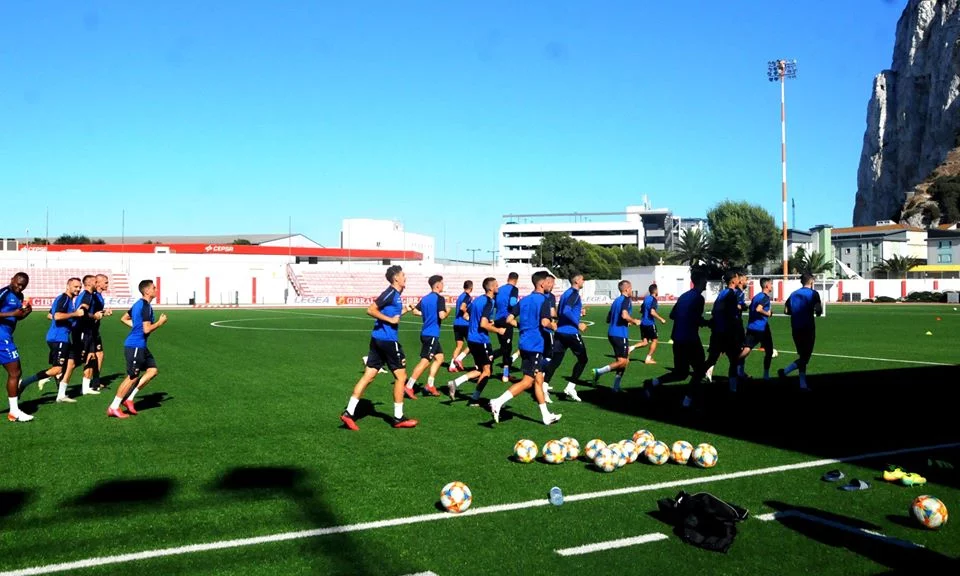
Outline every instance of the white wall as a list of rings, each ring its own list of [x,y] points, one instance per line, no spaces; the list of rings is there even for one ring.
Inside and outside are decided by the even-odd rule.
[[[422,253],[424,263],[433,263],[435,259],[435,239],[431,236],[404,231],[403,223],[399,221],[370,219],[343,219],[341,233],[341,247],[352,249],[408,250]]]

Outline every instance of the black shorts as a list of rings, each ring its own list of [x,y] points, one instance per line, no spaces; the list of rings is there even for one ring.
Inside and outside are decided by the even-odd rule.
[[[744,342],[744,347],[752,349],[759,345],[764,348],[766,354],[772,354],[773,343],[772,342],[772,334],[768,324],[763,331],[751,330],[747,330],[746,336]]]
[[[421,347],[420,358],[427,359],[432,361],[437,354],[443,354],[440,338],[420,335]]]
[[[131,378],[135,378],[139,376],[141,372],[149,368],[156,368],[157,364],[149,349],[145,347],[125,347],[125,355],[127,374]]]
[[[625,337],[614,337],[608,335],[608,340],[612,346],[615,358],[629,358],[629,339]]]
[[[710,337],[709,350],[711,353],[725,355],[739,355],[742,345],[742,341],[738,333],[722,332],[713,332]]]
[[[526,376],[534,377],[543,370],[543,366],[544,358],[542,353],[525,351],[521,350],[520,352],[522,373]]]
[[[793,338],[798,356],[804,361],[809,360],[813,352],[815,341],[815,329],[807,329],[803,330],[793,330]]]
[[[658,338],[658,334],[656,325],[640,325],[640,331],[642,339],[650,341],[657,340]]]
[[[514,333],[514,326],[508,323],[505,318],[494,322],[494,326],[498,328],[505,328],[506,332],[502,335],[497,334],[500,346],[511,345]]]
[[[454,325],[453,328],[456,343],[457,342],[462,342],[467,340],[468,332],[468,326],[464,326]]]
[[[385,365],[392,372],[406,367],[406,363],[405,356],[401,345],[396,341],[389,341],[370,338],[369,349],[366,364],[367,368],[373,368],[378,370]]]
[[[576,357],[584,356],[586,352],[585,346],[581,337],[579,334],[573,334],[557,333],[555,342],[553,355],[555,356],[559,353],[561,349],[570,350]]]
[[[552,356],[555,345],[555,333],[542,331],[541,333],[544,341],[544,345],[542,354],[548,362]]]
[[[92,345],[93,351],[98,352],[103,352],[102,337],[98,328],[94,333]]]
[[[492,365],[493,350],[489,343],[480,343],[467,341],[467,343],[470,354],[473,356],[475,363],[479,370],[483,368],[483,367]]]
[[[71,345],[69,357],[77,363],[85,363],[89,354],[96,352],[94,334],[91,332],[74,332],[71,336]]]
[[[51,367],[57,366],[64,367],[70,355],[70,345],[66,342],[48,342],[48,346],[50,350],[48,357],[48,362]]]
[[[705,357],[705,353],[701,341],[699,339],[689,342],[674,342],[673,346],[674,372],[687,373],[692,369],[695,372],[704,369]]]

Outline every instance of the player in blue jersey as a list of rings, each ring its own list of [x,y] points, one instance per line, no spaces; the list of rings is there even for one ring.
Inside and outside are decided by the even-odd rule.
[[[96,365],[93,372],[92,389],[98,390],[102,387],[100,379],[103,365],[104,354],[100,329],[101,320],[96,320],[94,328],[93,342],[96,358]],[[102,312],[102,316],[112,316],[113,310],[106,306],[106,301],[103,293],[109,289],[109,278],[104,274],[97,274],[95,277],[95,289],[93,294],[94,300],[94,312]]]
[[[743,343],[743,330],[737,298],[735,290],[739,284],[739,273],[731,270],[725,273],[723,279],[725,287],[721,290],[713,304],[710,323],[711,329],[711,334],[706,364],[707,368],[707,380],[712,382],[712,369],[721,355],[725,355],[729,362],[729,386],[731,391],[735,392],[737,387],[737,367]]]
[[[695,389],[699,386],[705,371],[705,355],[699,332],[700,327],[708,325],[703,316],[705,301],[702,292],[706,289],[707,279],[704,273],[695,273],[690,277],[693,287],[678,298],[670,313],[670,318],[673,322],[671,334],[674,364],[673,369],[665,375],[645,382],[645,391],[648,397],[654,388],[662,384],[682,381],[692,374],[691,382]],[[690,406],[692,402],[692,395],[687,394],[682,405]]]
[[[447,383],[449,399],[455,400],[457,387],[470,380],[477,380],[477,385],[468,402],[468,406],[475,407],[481,407],[480,397],[489,379],[492,375],[492,364],[495,355],[490,340],[489,333],[502,335],[506,332],[505,328],[495,326],[495,296],[498,290],[496,278],[488,277],[483,280],[482,285],[484,294],[472,300],[468,311],[469,319],[467,338],[468,349],[476,364],[475,369]]]
[[[548,384],[563,361],[566,351],[570,350],[577,360],[567,384],[563,391],[567,398],[580,402],[574,383],[580,379],[588,361],[587,351],[581,335],[587,327],[582,318],[586,313],[580,295],[580,291],[583,287],[584,279],[582,274],[574,273],[569,277],[570,287],[562,294],[557,307],[557,323],[556,338],[550,364],[545,371],[544,378],[545,384]],[[545,385],[545,390],[550,390]]]
[[[615,361],[608,365],[593,370],[593,381],[595,385],[598,381],[600,376],[611,371],[615,372],[615,378],[612,390],[618,393],[621,389],[621,382],[625,371],[629,365],[629,334],[628,329],[630,325],[640,325],[640,319],[631,317],[632,307],[632,284],[626,280],[621,280],[618,284],[619,296],[613,301],[607,315],[608,331],[608,340],[612,346]]]
[[[469,349],[466,345],[467,335],[470,317],[469,310],[472,299],[473,282],[470,280],[465,280],[463,284],[463,291],[458,297],[454,306],[455,312],[455,316],[453,326],[454,335],[456,344],[449,367],[449,372],[456,372],[465,370],[462,362],[465,357],[469,353]]]
[[[38,387],[42,390],[42,382],[55,378],[59,384],[58,394],[56,398],[56,403],[73,403],[77,401],[65,395],[67,386],[60,378],[65,370],[70,350],[70,327],[72,319],[82,315],[84,311],[75,311],[72,306],[73,300],[81,289],[81,282],[79,278],[70,278],[67,283],[65,292],[57,296],[52,303],[49,316],[51,321],[46,337],[49,350],[48,361],[49,368],[27,377],[22,380],[19,387],[20,395],[31,383],[38,382]]]
[[[737,319],[738,323],[735,327],[739,332],[738,338],[741,343],[745,342],[745,332],[743,324],[743,313],[747,310],[746,293],[748,278],[746,274],[736,270],[735,284],[732,289],[737,306]],[[738,363],[736,370],[738,377],[743,378],[747,377],[744,371],[744,361],[742,358]],[[715,364],[711,363],[707,365],[706,378],[708,381],[712,381],[714,366]],[[741,350],[742,357],[745,358],[745,353]]]
[[[541,327],[541,333],[544,343],[543,353],[542,359],[544,376],[542,386],[546,404],[552,402],[549,396],[549,391],[552,389],[548,381],[545,377],[547,371],[552,362],[553,352],[556,340],[556,334],[555,329],[557,321],[557,300],[553,292],[555,285],[555,276],[547,272],[547,276],[543,282],[545,305],[549,311],[549,316],[552,322],[550,327]]]
[[[79,366],[83,366],[83,377],[81,391],[82,395],[99,394],[99,392],[91,387],[93,368],[96,364],[96,354],[94,338],[94,330],[96,322],[102,318],[104,311],[94,312],[94,296],[96,280],[94,275],[85,275],[82,280],[82,289],[74,299],[73,306],[75,310],[85,312],[73,320],[71,332],[71,350],[66,369],[61,381],[68,384],[75,368]]]
[[[773,345],[772,334],[769,324],[769,319],[772,315],[770,294],[772,293],[773,286],[771,278],[760,278],[761,291],[754,296],[748,307],[748,322],[743,351],[741,353],[741,370],[747,357],[755,346],[760,345],[764,352],[763,364],[764,368],[763,379],[770,379],[770,368],[773,356]]]
[[[814,276],[808,273],[803,273],[801,277],[802,287],[791,294],[785,304],[785,311],[791,318],[792,335],[799,359],[777,372],[781,379],[795,370],[799,371],[800,390],[808,390],[806,378],[806,370],[813,352],[816,337],[815,322],[815,317],[822,315],[822,303],[819,293],[813,289],[814,281]]]
[[[646,364],[657,364],[653,357],[658,345],[658,335],[656,323],[658,321],[665,325],[666,320],[657,313],[658,303],[658,288],[656,284],[651,284],[648,288],[648,293],[644,298],[641,305],[641,321],[640,325],[641,341],[634,345],[630,346],[629,353],[639,348],[649,346],[649,350],[644,362]]]
[[[405,274],[400,266],[394,265],[387,269],[385,276],[389,285],[367,309],[367,314],[375,319],[370,341],[364,373],[356,384],[346,407],[340,418],[346,427],[354,431],[359,430],[355,420],[355,410],[366,388],[376,377],[381,368],[386,365],[395,377],[394,390],[394,413],[392,424],[393,428],[413,428],[419,423],[404,416],[403,410],[404,388],[406,380],[406,362],[403,350],[398,338],[399,323],[402,315],[413,310],[413,306],[403,304],[401,294],[405,287]]]
[[[140,281],[137,288],[142,297],[122,316],[121,321],[131,329],[124,342],[126,375],[107,411],[107,416],[121,419],[125,419],[132,415],[137,415],[134,402],[136,394],[158,375],[157,362],[148,347],[148,339],[155,331],[167,323],[167,315],[163,314],[156,318],[151,304],[156,294],[156,287],[153,281],[148,279]],[[122,404],[126,412],[120,410]]]
[[[500,396],[490,402],[490,409],[495,422],[499,422],[501,411],[507,402],[528,389],[533,388],[535,399],[540,409],[543,423],[548,426],[560,420],[561,415],[550,413],[545,402],[542,385],[544,363],[543,358],[544,342],[543,337],[544,329],[555,330],[557,325],[551,318],[550,302],[545,298],[545,291],[550,273],[543,271],[532,274],[533,292],[519,301],[516,314],[510,314],[507,320],[511,322],[516,321],[520,337],[518,345],[520,352],[523,377]]]
[[[430,368],[427,384],[424,388],[424,394],[432,396],[440,396],[435,387],[435,378],[444,358],[442,347],[440,341],[441,323],[447,317],[446,302],[442,294],[444,287],[442,276],[434,275],[427,280],[431,291],[420,300],[412,312],[416,315],[422,317],[421,344],[420,360],[407,381],[404,391],[409,398],[416,399],[414,388],[417,380],[429,365]]]
[[[509,272],[506,284],[498,288],[495,299],[495,327],[504,329],[503,333],[498,335],[499,347],[496,356],[501,358],[501,365],[503,370],[502,381],[509,382],[509,374],[512,363],[515,359],[513,351],[514,326],[507,322],[508,315],[515,312],[519,297],[517,285],[519,274],[515,272]]]
[[[19,385],[22,372],[19,352],[14,342],[13,335],[18,322],[29,316],[32,311],[32,306],[29,299],[24,300],[23,292],[29,284],[29,276],[23,272],[18,272],[12,277],[9,285],[0,289],[0,361],[7,373],[7,380],[6,385],[9,407],[8,420],[14,422],[27,422],[32,420],[33,416],[21,411],[18,405]]]

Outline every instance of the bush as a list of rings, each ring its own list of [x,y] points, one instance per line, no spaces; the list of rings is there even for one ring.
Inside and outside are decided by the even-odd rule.
[[[867,298],[860,301],[863,303],[873,303],[874,301],[873,299]]]
[[[941,292],[920,291],[916,292],[912,292],[906,297],[905,301],[909,302],[913,302],[936,303],[945,301],[945,296]]]
[[[880,296],[875,298],[874,302],[879,303],[894,303],[898,301],[894,298],[886,296]]]

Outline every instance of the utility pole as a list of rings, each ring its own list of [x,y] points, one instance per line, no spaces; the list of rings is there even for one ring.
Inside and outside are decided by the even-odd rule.
[[[788,272],[788,261],[789,257],[787,241],[787,189],[785,107],[785,79],[796,79],[797,69],[796,60],[782,60],[769,61],[767,73],[769,82],[779,82],[781,90],[781,147],[782,181],[782,248],[783,268],[782,272],[784,285],[786,287]]]
[[[472,262],[474,266],[475,264],[475,253],[481,251],[481,249],[467,249],[465,250],[472,253]]]

